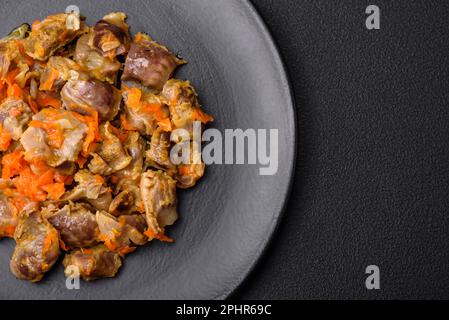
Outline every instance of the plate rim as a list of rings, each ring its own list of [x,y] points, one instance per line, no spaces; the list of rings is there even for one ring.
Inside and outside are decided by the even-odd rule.
[[[288,169],[289,175],[289,179],[283,202],[268,236],[263,244],[259,246],[257,257],[246,269],[235,282],[233,286],[220,295],[214,298],[224,300],[232,297],[242,288],[250,276],[260,264],[262,259],[267,253],[284,215],[291,195],[294,179],[294,174],[296,170],[298,147],[298,129],[296,104],[294,92],[289,74],[285,63],[277,45],[276,41],[267,25],[255,6],[250,0],[243,0],[242,3],[249,11],[254,18],[257,24],[266,38],[269,48],[274,58],[274,64],[281,70],[280,75],[285,81],[287,85],[285,89],[289,98],[289,104],[293,119],[293,149],[292,160]]]

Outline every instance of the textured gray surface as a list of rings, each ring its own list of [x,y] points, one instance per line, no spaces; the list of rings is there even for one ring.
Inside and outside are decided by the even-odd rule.
[[[110,11],[122,10],[129,14],[129,21],[133,32],[145,31],[180,54],[190,62],[176,76],[191,80],[200,94],[205,110],[214,115],[216,120],[212,126],[218,128],[279,128],[280,158],[278,175],[274,176],[259,176],[257,166],[209,166],[205,179],[194,189],[182,193],[180,201],[181,220],[169,232],[177,241],[172,245],[153,243],[129,256],[117,278],[82,284],[80,290],[67,291],[60,264],[42,283],[35,285],[14,279],[7,269],[13,243],[7,240],[0,241],[0,298],[35,298],[40,299],[105,298],[223,298],[239,284],[262,252],[275,225],[283,205],[291,175],[294,151],[294,119],[289,90],[277,53],[259,20],[245,1],[236,0],[142,1],[71,0],[7,1],[1,3],[0,34],[6,34],[9,30],[23,22],[32,22],[49,14],[64,10],[68,4],[77,4],[92,23]]]
[[[292,196],[273,243],[257,269],[235,297],[252,299],[263,298],[363,298],[370,299],[393,298],[449,298],[449,33],[449,2],[421,0],[372,1],[354,0],[336,1],[252,0],[271,30],[289,71],[297,103],[299,138],[298,159]],[[376,263],[381,269],[381,291],[369,291],[364,288],[365,266]],[[365,27],[365,8],[372,3],[381,8],[381,31],[368,31]]]

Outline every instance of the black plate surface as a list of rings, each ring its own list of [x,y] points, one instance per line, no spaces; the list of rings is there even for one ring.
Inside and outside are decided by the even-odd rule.
[[[177,241],[171,245],[154,242],[127,257],[118,277],[88,283],[82,282],[80,290],[67,290],[60,262],[39,285],[17,280],[9,273],[9,260],[13,247],[13,240],[0,240],[0,299],[62,299],[104,299],[111,298],[170,299],[185,298],[194,299],[225,298],[241,283],[257,261],[275,229],[287,197],[294,162],[295,136],[294,110],[288,82],[280,58],[269,34],[258,16],[249,3],[242,0],[198,0],[86,1],[82,0],[70,1],[51,0],[27,1],[2,1],[0,33],[4,34],[23,22],[32,22],[49,14],[64,11],[69,4],[76,4],[91,24],[110,11],[123,11],[128,14],[132,32],[144,31],[188,60],[189,64],[181,69],[175,76],[191,80],[199,92],[204,109],[215,116],[216,121],[211,126],[223,132],[225,128],[279,129],[279,170],[275,176],[259,176],[259,167],[254,165],[210,165],[205,177],[196,188],[180,193],[180,221],[168,231]]]

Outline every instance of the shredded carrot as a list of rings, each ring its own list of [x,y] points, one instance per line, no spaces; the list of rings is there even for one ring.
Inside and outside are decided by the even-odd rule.
[[[170,132],[173,130],[173,126],[172,126],[170,118],[166,118],[158,122],[158,125],[163,131]]]
[[[127,247],[120,248],[118,251],[118,252],[122,257],[125,256],[130,253],[134,252],[136,249],[135,247],[125,246]]]
[[[87,158],[82,156],[83,155],[79,155],[77,161],[76,159],[76,163],[80,166],[78,167],[83,168],[86,162],[87,162]]]
[[[214,120],[213,117],[205,113],[198,107],[195,107],[192,113],[192,118],[195,122],[195,120],[200,121],[205,124]]]
[[[36,101],[39,107],[43,108],[46,107],[52,107],[56,109],[60,109],[62,106],[62,105],[61,101],[57,99],[46,93],[42,92],[38,92],[37,98]]]
[[[9,97],[13,96],[17,98],[21,98],[23,94],[23,90],[16,84],[15,83],[9,86],[8,87],[7,92],[7,96]]]
[[[38,30],[38,25],[39,27],[40,22],[39,20],[35,20],[32,24],[31,29],[32,27],[32,31],[34,31]]]
[[[141,42],[147,38],[143,33],[139,32],[135,35],[134,41],[137,43]]]
[[[27,164],[24,159],[24,155],[22,151],[17,150],[15,151],[10,153],[3,156],[1,163],[2,163],[2,178],[5,179],[9,179],[16,175],[18,175],[22,169],[23,170],[26,166]]]
[[[28,99],[28,103],[33,113],[38,113],[39,111],[39,109],[37,103],[33,100],[31,96],[28,96],[27,101]]]
[[[104,184],[105,182],[104,178],[101,176],[97,174],[94,176],[97,183],[100,184]]]
[[[49,252],[51,248],[51,246],[55,243],[58,238],[59,241],[59,238],[56,230],[52,229],[54,230],[50,230],[44,239],[44,241],[42,251],[45,254]]]
[[[92,249],[84,248],[80,248],[82,253],[85,254],[93,254],[93,250]]]
[[[174,242],[174,240],[164,234],[164,229],[161,233],[157,234],[152,230],[149,229],[144,232],[144,233],[150,240],[157,239],[163,242],[166,242],[170,243]]]
[[[70,249],[70,247],[69,247],[65,244],[63,240],[59,239],[59,245],[61,249],[65,251],[69,251]]]
[[[140,105],[142,94],[141,90],[136,88],[128,88],[130,89],[126,89],[127,94],[127,98],[126,102],[128,106],[132,108],[136,108],[140,106]]]
[[[50,73],[46,79],[45,80],[45,81],[40,84],[39,90],[48,91],[49,91],[53,89],[54,82],[59,78],[59,72],[55,69],[54,68],[50,68]]]
[[[123,132],[123,131],[117,128],[112,125],[110,125],[110,127],[113,133],[121,142],[125,142],[127,139],[129,135],[127,132]]]
[[[64,183],[53,183],[51,184],[43,185],[41,188],[45,191],[47,192],[47,197],[52,200],[57,200],[61,198],[61,197],[65,192],[65,188]]]
[[[38,184],[41,186],[45,186],[50,184],[53,183],[54,177],[54,172],[51,170],[49,170],[44,173],[40,175],[39,174],[38,180]]]
[[[135,131],[137,130],[127,119],[125,115],[126,114],[121,114],[120,117],[121,124],[121,128],[128,131]]]
[[[42,57],[43,58],[45,54],[45,50],[41,44],[42,43],[36,42],[34,46],[34,48],[35,52],[38,57]]]
[[[87,116],[79,114],[75,112],[71,112],[72,115],[80,121],[84,123],[88,126],[88,132],[84,140],[81,153],[83,157],[88,157],[96,142],[101,141],[101,136],[99,130],[99,125],[98,112],[91,108],[87,108],[90,110],[90,115]]]
[[[20,69],[16,68],[8,72],[5,78],[5,80],[8,85],[8,86],[12,86],[14,84],[15,80],[15,79],[20,72]]]
[[[14,118],[19,116],[23,114],[24,112],[24,111],[23,107],[14,107],[10,109],[8,113],[10,117],[14,117]]]
[[[2,125],[0,125],[0,151],[6,151],[9,147],[11,143],[12,139],[10,133],[4,129]]]
[[[34,61],[31,57],[27,55],[23,44],[22,41],[18,40],[17,39],[16,43],[19,49],[19,51],[21,55],[24,59],[25,63],[29,66],[33,65]]]
[[[9,200],[11,204],[12,205],[16,208],[17,212],[18,213],[22,211],[24,207],[28,204],[29,200],[27,200],[27,198],[23,196],[14,196]]]
[[[61,148],[62,145],[64,141],[64,131],[59,124],[51,121],[46,122],[37,120],[32,120],[29,124],[30,127],[35,127],[40,128],[45,130],[47,134],[47,141],[49,145],[55,148]]]
[[[165,120],[168,116],[164,111],[163,107],[161,104],[155,103],[143,103],[141,107],[142,111],[148,114],[150,114],[158,121],[160,121]]]
[[[16,227],[17,226],[9,225],[2,228],[0,228],[0,234],[1,232],[7,237],[9,237],[13,239]]]

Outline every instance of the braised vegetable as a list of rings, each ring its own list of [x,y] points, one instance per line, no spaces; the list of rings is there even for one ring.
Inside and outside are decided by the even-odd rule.
[[[204,174],[205,166],[199,153],[194,152],[198,146],[191,137],[181,142],[191,144],[191,151],[186,163],[174,164],[171,158],[172,149],[179,140],[175,130],[183,129],[192,134],[196,120],[200,130],[213,118],[202,111],[195,89],[188,81],[172,79],[175,70],[185,62],[164,46],[142,33],[138,33],[132,39],[124,12],[112,12],[89,28],[77,13],[52,15],[29,26],[25,23],[0,40],[0,238],[14,238],[16,245],[10,264],[11,271],[17,278],[35,282],[40,281],[56,262],[61,251],[65,252],[64,264],[66,276],[72,276],[74,269],[85,280],[115,276],[127,255],[151,241],[173,242],[165,230],[178,219],[177,200],[177,188],[192,188]]]

